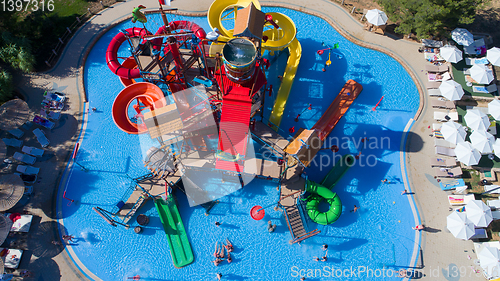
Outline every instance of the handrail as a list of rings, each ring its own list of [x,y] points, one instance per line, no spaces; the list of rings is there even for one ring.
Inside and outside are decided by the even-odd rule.
[[[303,192],[299,190],[300,191],[297,191],[293,193],[287,195],[281,198],[280,197],[280,201],[286,198],[291,196],[300,192]]]

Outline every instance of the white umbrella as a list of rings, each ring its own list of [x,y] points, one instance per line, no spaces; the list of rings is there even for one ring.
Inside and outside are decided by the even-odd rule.
[[[459,44],[464,46],[468,46],[472,44],[474,41],[473,36],[468,30],[461,28],[456,28],[451,32],[452,38],[453,40]]]
[[[490,84],[493,80],[494,78],[492,70],[491,70],[485,65],[474,64],[470,69],[470,72],[471,78],[480,84]]]
[[[477,149],[477,150],[483,154],[489,154],[493,152],[493,145],[495,141],[495,140],[494,136],[487,132],[482,130],[475,130],[470,136],[470,140],[473,148]]]
[[[456,144],[460,142],[464,142],[466,134],[466,132],[463,126],[455,122],[450,120],[442,125],[441,130],[440,130],[445,140],[446,140],[454,144]]]
[[[481,154],[474,148],[473,148],[469,142],[461,142],[463,143],[458,143],[455,149],[454,149],[457,159],[464,164],[468,166],[474,165],[478,164],[481,157]]]
[[[451,63],[456,63],[462,60],[462,51],[460,50],[455,46],[448,45],[440,48],[440,53],[443,58],[447,61]]]
[[[371,9],[373,10],[369,10],[366,14],[365,17],[369,23],[376,25],[376,26],[385,25],[388,19],[387,15],[384,12],[377,9]]]
[[[500,271],[500,255],[499,250],[500,249],[491,247],[485,246],[478,254],[478,258],[480,261],[480,265],[488,274],[489,275],[493,277],[497,277],[499,275]]]
[[[496,139],[495,143],[493,145],[493,149],[496,156],[500,158],[500,139]]]
[[[488,116],[479,110],[477,109],[473,109],[471,110],[467,110],[467,112],[464,118],[467,125],[469,127],[473,130],[481,130],[485,131],[489,128],[490,124],[490,122]]]
[[[465,208],[466,212],[466,215],[469,220],[474,223],[475,226],[480,227],[486,227],[490,224],[493,219],[490,207],[485,204],[480,200],[472,200],[467,203],[467,204]]]
[[[488,104],[488,113],[496,120],[500,120],[500,100],[494,99],[496,100],[494,100]]]
[[[489,62],[494,65],[496,66],[500,66],[500,48],[496,47],[493,47],[487,51],[487,55],[486,56]]]
[[[452,101],[459,100],[463,97],[464,93],[462,86],[460,84],[453,80],[445,80],[447,81],[443,81],[439,87],[439,90],[442,96]]]
[[[467,240],[475,234],[474,224],[468,219],[465,213],[461,213],[454,211],[449,215],[447,217],[447,228],[455,237],[460,239]]]

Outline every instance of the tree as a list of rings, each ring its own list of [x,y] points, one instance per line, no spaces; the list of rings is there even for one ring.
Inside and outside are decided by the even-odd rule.
[[[3,46],[0,47],[0,57],[5,63],[9,64],[14,68],[19,69],[24,72],[30,72],[34,69],[35,59],[31,51],[31,45],[29,40],[25,38],[19,38],[13,37],[9,32],[4,32],[2,35]]]
[[[469,24],[473,22],[478,8],[490,1],[488,0],[376,0],[382,6],[389,18],[398,25],[395,30],[397,33],[404,34],[416,33],[417,38],[421,39],[433,36],[441,36],[445,35],[447,31],[451,30],[461,24]]]
[[[5,70],[0,68],[0,103],[4,103],[12,98],[13,89],[12,78],[11,74]]]

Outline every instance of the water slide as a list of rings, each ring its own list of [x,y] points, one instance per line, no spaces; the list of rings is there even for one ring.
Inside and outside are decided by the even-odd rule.
[[[149,107],[150,110],[162,107],[166,105],[166,101],[162,90],[157,86],[151,83],[143,82],[132,84],[123,89],[116,97],[112,107],[112,116],[115,123],[120,129],[129,134],[138,134],[147,132],[147,128],[145,126],[141,126],[131,121],[128,114],[129,108],[133,101],[137,101],[141,103],[141,106]],[[138,107],[136,110],[140,110]]]
[[[320,184],[330,189],[332,189],[352,165],[354,164],[355,160],[354,156],[350,154],[345,154],[342,158],[338,160],[334,166],[325,177]]]
[[[170,195],[166,200],[166,201],[160,198],[155,200],[155,205],[165,232],[170,249],[170,252],[172,257],[173,263],[176,268],[180,268],[186,266],[194,261],[194,255],[190,243],[174,198]]]
[[[123,43],[127,40],[127,36],[122,32],[120,32],[116,35],[115,35],[108,46],[106,53],[106,61],[109,68],[115,74],[126,79],[131,79],[138,78],[141,76],[139,68],[134,68],[124,67],[118,60],[118,50],[122,43]],[[150,34],[146,29],[142,28],[133,27],[125,30],[129,37],[142,37]]]
[[[215,0],[209,8],[208,12],[207,17],[209,24],[212,29],[217,28],[223,37],[227,37],[225,41],[233,37],[233,30],[227,30],[223,25],[221,21],[228,20],[231,15],[227,15],[227,13],[223,13],[227,10],[235,9],[233,15],[236,19],[237,9],[240,8],[246,8],[252,1],[257,9],[261,10],[260,3],[256,0]]]
[[[307,199],[306,209],[309,216],[313,221],[319,224],[326,225],[330,224],[336,221],[340,216],[342,212],[342,204],[340,199],[338,195],[329,189],[324,186],[308,180],[306,183],[306,192],[313,193]],[[325,200],[330,206],[329,210],[325,212],[319,211],[318,207],[321,201]]]
[[[327,137],[342,117],[347,111],[362,90],[363,89],[362,85],[353,80],[348,80],[341,90],[340,92],[322,116],[311,129],[318,131],[318,135],[322,141]]]

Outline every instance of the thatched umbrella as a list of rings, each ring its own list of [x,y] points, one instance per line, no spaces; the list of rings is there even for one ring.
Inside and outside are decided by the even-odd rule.
[[[23,195],[25,190],[25,186],[23,181],[20,176],[12,174],[8,175],[0,176],[0,211],[5,211],[11,208],[21,199]]]
[[[0,215],[0,246],[5,241],[9,233],[12,226],[12,221],[7,217],[3,215]],[[3,265],[2,264],[1,269],[3,269]]]
[[[7,102],[0,106],[0,129],[8,131],[19,127],[22,125],[28,120],[30,113],[28,104],[24,101],[20,99],[14,99]]]
[[[6,159],[7,150],[7,146],[6,145],[3,141],[3,140],[0,139],[0,161],[4,161],[2,160]]]

